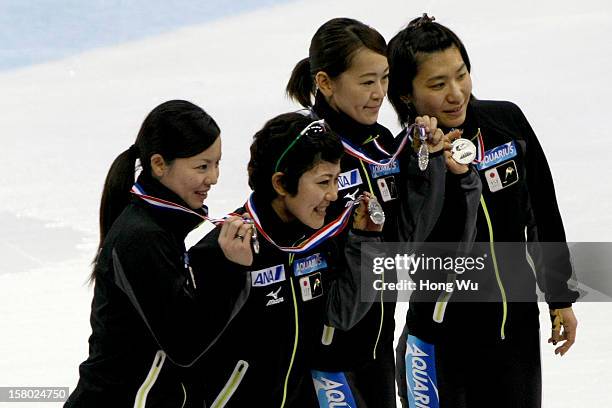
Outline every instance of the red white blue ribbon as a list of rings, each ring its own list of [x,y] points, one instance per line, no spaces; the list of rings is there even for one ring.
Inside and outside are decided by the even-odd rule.
[[[337,235],[345,229],[353,209],[354,205],[349,205],[340,216],[328,224],[319,229],[315,234],[306,239],[296,246],[282,246],[277,244],[265,231],[258,216],[253,200],[253,195],[251,195],[245,205],[247,211],[253,220],[255,226],[259,232],[264,238],[283,252],[296,253],[302,253],[311,250],[326,240]]]
[[[370,157],[364,153],[358,148],[354,146],[348,141],[342,137],[342,142],[345,152],[350,155],[369,164],[381,166],[385,166],[394,161],[405,147],[409,141],[408,135],[413,127],[415,125],[411,125],[407,130],[404,136],[395,153],[392,155],[388,152],[375,140],[374,141],[376,148],[389,158],[379,161],[375,160]]]
[[[354,207],[352,204],[347,207],[340,216],[317,231],[317,232],[297,246],[286,247],[278,245],[273,240],[265,231],[258,217],[253,201],[252,193],[244,207],[252,218],[259,233],[280,250],[285,252],[296,253],[302,253],[314,248],[326,240],[337,235],[345,229],[351,214]],[[240,216],[239,214],[231,213],[227,216],[220,219],[214,219],[200,214],[186,207],[170,201],[147,195],[142,188],[137,183],[131,188],[131,193],[153,206],[166,209],[188,213],[210,222],[217,226],[222,225],[227,218],[231,216]]]
[[[485,152],[484,143],[481,132],[479,127],[476,137],[477,139],[477,146],[476,157],[472,163],[477,164],[481,163],[484,159]]]
[[[209,221],[216,225],[219,225],[223,223],[225,218],[221,219],[214,219],[196,212],[191,209],[186,207],[167,200],[162,199],[152,196],[146,194],[140,185],[137,183],[133,185],[133,186],[130,192],[144,201],[153,206],[166,209],[188,213],[196,216],[201,218],[206,221]]]

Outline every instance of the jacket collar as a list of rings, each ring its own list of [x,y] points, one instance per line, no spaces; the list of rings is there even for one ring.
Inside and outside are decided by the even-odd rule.
[[[317,231],[301,223],[299,220],[295,219],[289,222],[285,222],[281,219],[273,208],[269,200],[262,200],[255,193],[253,199],[258,216],[262,226],[268,235],[278,244],[284,246],[291,246],[304,237],[309,237]]]
[[[142,206],[151,212],[154,216],[155,220],[166,229],[176,234],[184,239],[189,232],[203,222],[203,219],[193,214],[165,208],[157,207],[146,202],[136,197],[131,198],[136,204]],[[175,193],[166,187],[157,180],[148,175],[141,174],[138,178],[137,182],[146,195],[152,196],[161,199],[189,208],[189,206]],[[200,209],[194,210],[197,214],[203,216],[207,215],[207,207],[203,205]]]
[[[357,122],[349,116],[342,112],[337,111],[328,104],[321,92],[317,92],[313,109],[316,114],[327,121],[331,128],[342,137],[359,146],[363,145],[364,143],[381,134],[381,126],[377,123],[370,125],[365,125]]]

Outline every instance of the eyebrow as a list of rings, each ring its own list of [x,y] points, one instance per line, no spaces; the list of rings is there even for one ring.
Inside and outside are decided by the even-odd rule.
[[[361,75],[358,77],[360,78],[368,76],[374,76],[379,75],[375,72],[369,72]],[[389,67],[387,67],[383,72],[383,74],[385,74],[389,72]]]
[[[433,77],[427,79],[427,82],[429,82],[444,79],[448,76],[445,75],[441,75]],[[466,67],[465,63],[460,64],[462,65],[454,72],[458,73],[463,70]]]

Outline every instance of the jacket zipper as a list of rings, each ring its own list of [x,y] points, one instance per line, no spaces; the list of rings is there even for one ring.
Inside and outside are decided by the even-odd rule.
[[[501,325],[500,330],[500,337],[502,340],[505,339],[505,327],[507,316],[507,300],[505,291],[499,272],[498,264],[497,262],[494,244],[493,228],[489,213],[483,196],[481,195],[480,201],[484,212],[488,227],[490,240],[490,248],[495,271],[496,278],[499,289],[501,294],[503,307],[503,312]]]
[[[379,328],[373,350],[373,359],[376,359],[376,353],[379,341],[380,341],[384,323],[384,296],[383,298],[384,291],[380,291],[380,300],[381,312]],[[367,180],[370,192],[372,195],[376,196],[373,189],[369,175],[369,173],[366,168],[364,163],[360,158],[360,162]],[[384,270],[381,275],[381,279],[384,286],[385,281]]]
[[[134,408],[143,408],[145,407],[147,395],[154,385],[157,379],[165,361],[166,356],[165,351],[159,350],[155,355],[153,363],[145,380],[139,389],[136,395],[135,401]]]
[[[291,288],[293,305],[294,307],[294,318],[295,330],[294,343],[289,366],[286,374],[283,386],[283,396],[282,401],[280,407],[283,408],[286,402],[287,397],[287,393],[288,383],[291,372],[295,358],[296,353],[298,344],[299,330],[298,310],[297,306],[297,302],[293,280],[293,275],[291,269],[293,262],[294,258],[294,254],[289,254],[289,279]]]
[[[228,380],[217,397],[212,404],[210,408],[221,408],[225,406],[236,390],[240,384],[249,366],[247,362],[243,360],[239,360],[234,369]]]

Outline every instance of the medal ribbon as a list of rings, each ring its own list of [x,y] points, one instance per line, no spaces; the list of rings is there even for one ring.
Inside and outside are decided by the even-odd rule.
[[[209,221],[215,225],[221,225],[227,217],[225,217],[222,219],[214,219],[207,216],[204,216],[188,208],[170,201],[165,200],[152,196],[147,195],[142,188],[137,182],[132,188],[130,192],[144,201],[153,206],[160,208],[168,209],[187,213],[192,214],[206,221]],[[239,215],[231,213],[230,216],[235,215]]]
[[[320,229],[307,239],[296,246],[281,246],[275,243],[273,239],[266,233],[259,219],[253,200],[253,195],[251,195],[245,205],[246,210],[252,218],[255,226],[259,232],[264,238],[283,252],[296,253],[302,253],[314,248],[326,240],[337,235],[345,229],[351,214],[354,207],[352,201],[343,212],[334,220]]]
[[[415,125],[411,125],[410,127],[406,129],[406,132],[402,140],[395,153],[392,155],[382,148],[379,143],[375,139],[374,142],[376,148],[384,154],[390,158],[381,161],[377,161],[373,159],[354,146],[344,138],[342,138],[342,143],[346,153],[358,159],[370,164],[381,166],[385,166],[394,161],[404,148],[409,141],[409,134]]]
[[[477,146],[476,157],[472,163],[477,164],[481,163],[484,159],[485,151],[484,147],[484,143],[481,132],[479,127],[477,134],[474,138],[477,138]]]
[[[334,220],[317,231],[317,232],[297,246],[287,247],[280,246],[274,242],[272,238],[265,232],[257,215],[253,201],[252,193],[244,207],[252,218],[255,226],[263,237],[283,252],[297,253],[301,253],[309,250],[317,246],[327,239],[337,235],[345,229],[351,214],[354,207],[354,202],[350,202],[341,215]],[[228,216],[221,219],[214,219],[200,214],[188,208],[178,204],[152,196],[145,194],[143,188],[136,183],[132,188],[131,193],[153,206],[166,209],[188,213],[210,222],[217,226],[223,224],[226,218],[230,216],[241,216],[232,212]]]

